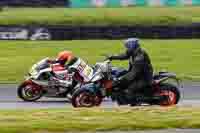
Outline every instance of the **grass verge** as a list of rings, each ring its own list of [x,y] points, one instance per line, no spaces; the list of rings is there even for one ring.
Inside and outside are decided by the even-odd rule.
[[[0,132],[5,133],[24,133],[28,132],[32,133],[39,132],[63,132],[76,131],[80,132],[87,131],[120,131],[118,130],[127,131],[139,130],[156,129],[179,128],[200,128],[200,108],[196,108],[172,107],[168,108],[152,107],[144,107],[146,108],[138,107],[133,108],[124,108],[104,109],[100,108],[92,109],[71,109],[71,108],[34,110],[0,111],[0,117],[1,121],[0,126]]]
[[[87,63],[93,64],[98,61],[102,61],[104,59],[103,54],[111,54],[123,52],[124,50],[121,40],[88,40],[82,41],[77,40],[75,41],[0,41],[0,83],[19,83],[32,65],[43,58],[47,57],[55,57],[59,51],[65,50],[69,50],[73,51],[75,55],[80,57],[89,62]],[[200,40],[142,40],[141,43],[143,48],[148,51],[152,60],[152,64],[154,65],[155,71],[165,70],[177,73],[179,77],[186,80],[190,80],[199,81],[200,79],[200,61],[199,63],[200,55]],[[123,67],[127,67],[128,62],[124,61],[113,61],[113,65],[115,65]]]
[[[153,25],[177,25],[190,24],[196,22],[200,22],[200,8],[198,7],[140,7],[133,7],[131,8],[83,8],[79,9],[75,8],[76,9],[68,8],[4,8],[4,10],[0,12],[0,25],[113,25],[140,25],[144,26]]]

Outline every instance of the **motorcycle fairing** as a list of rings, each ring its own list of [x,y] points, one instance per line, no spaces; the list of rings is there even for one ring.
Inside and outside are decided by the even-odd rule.
[[[93,67],[91,67],[81,59],[79,58],[74,64],[69,67],[69,69],[73,69],[73,68],[77,70],[78,70],[79,74],[83,77],[84,81],[84,82],[88,82],[92,79],[94,72],[95,71],[91,68]]]

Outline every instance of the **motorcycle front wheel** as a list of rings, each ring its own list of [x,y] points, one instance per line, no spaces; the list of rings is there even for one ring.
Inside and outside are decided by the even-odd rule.
[[[36,101],[42,97],[44,93],[43,92],[43,91],[39,85],[35,84],[30,81],[26,81],[22,83],[17,89],[17,91],[18,97],[25,101],[31,102]]]
[[[102,101],[102,97],[95,95],[91,92],[88,90],[79,90],[75,92],[72,97],[72,103],[73,107],[77,107],[75,108],[82,107],[88,107],[86,108],[91,107],[98,106],[100,105]]]

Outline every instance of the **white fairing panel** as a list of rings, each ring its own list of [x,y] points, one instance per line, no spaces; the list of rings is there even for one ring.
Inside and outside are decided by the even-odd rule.
[[[51,72],[53,70],[51,68],[47,68],[45,69],[44,69],[38,72],[39,73],[35,72],[37,73],[32,73],[31,76],[33,79],[37,79],[42,73],[47,72]]]
[[[78,62],[76,62],[71,66],[69,67],[72,68],[76,68],[74,69],[78,70],[79,74],[83,77],[85,83],[86,82],[87,82],[91,80],[93,76],[94,70],[91,68],[93,67],[91,67],[81,59],[80,58],[76,61]]]

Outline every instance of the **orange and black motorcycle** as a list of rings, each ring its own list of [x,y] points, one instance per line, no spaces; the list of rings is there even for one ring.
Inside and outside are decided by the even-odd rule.
[[[114,101],[116,101],[120,106],[122,103],[122,101],[124,101],[123,97],[126,96],[127,90],[122,90],[116,91],[112,86],[112,81],[113,79],[118,77],[122,73],[126,73],[126,70],[121,69],[112,67],[111,62],[108,60],[103,62],[96,65],[96,73],[90,82],[82,86],[76,90],[75,91],[72,96],[72,105],[75,107],[90,107],[99,106],[102,102],[104,97],[109,97]],[[168,106],[175,105],[179,102],[180,98],[180,81],[176,76],[175,74],[167,72],[158,72],[160,73],[154,75],[154,79],[151,88],[153,91],[153,95],[149,96],[142,92],[138,92],[133,96],[135,100],[133,101],[127,101],[126,105],[139,105],[146,104],[153,105]]]

